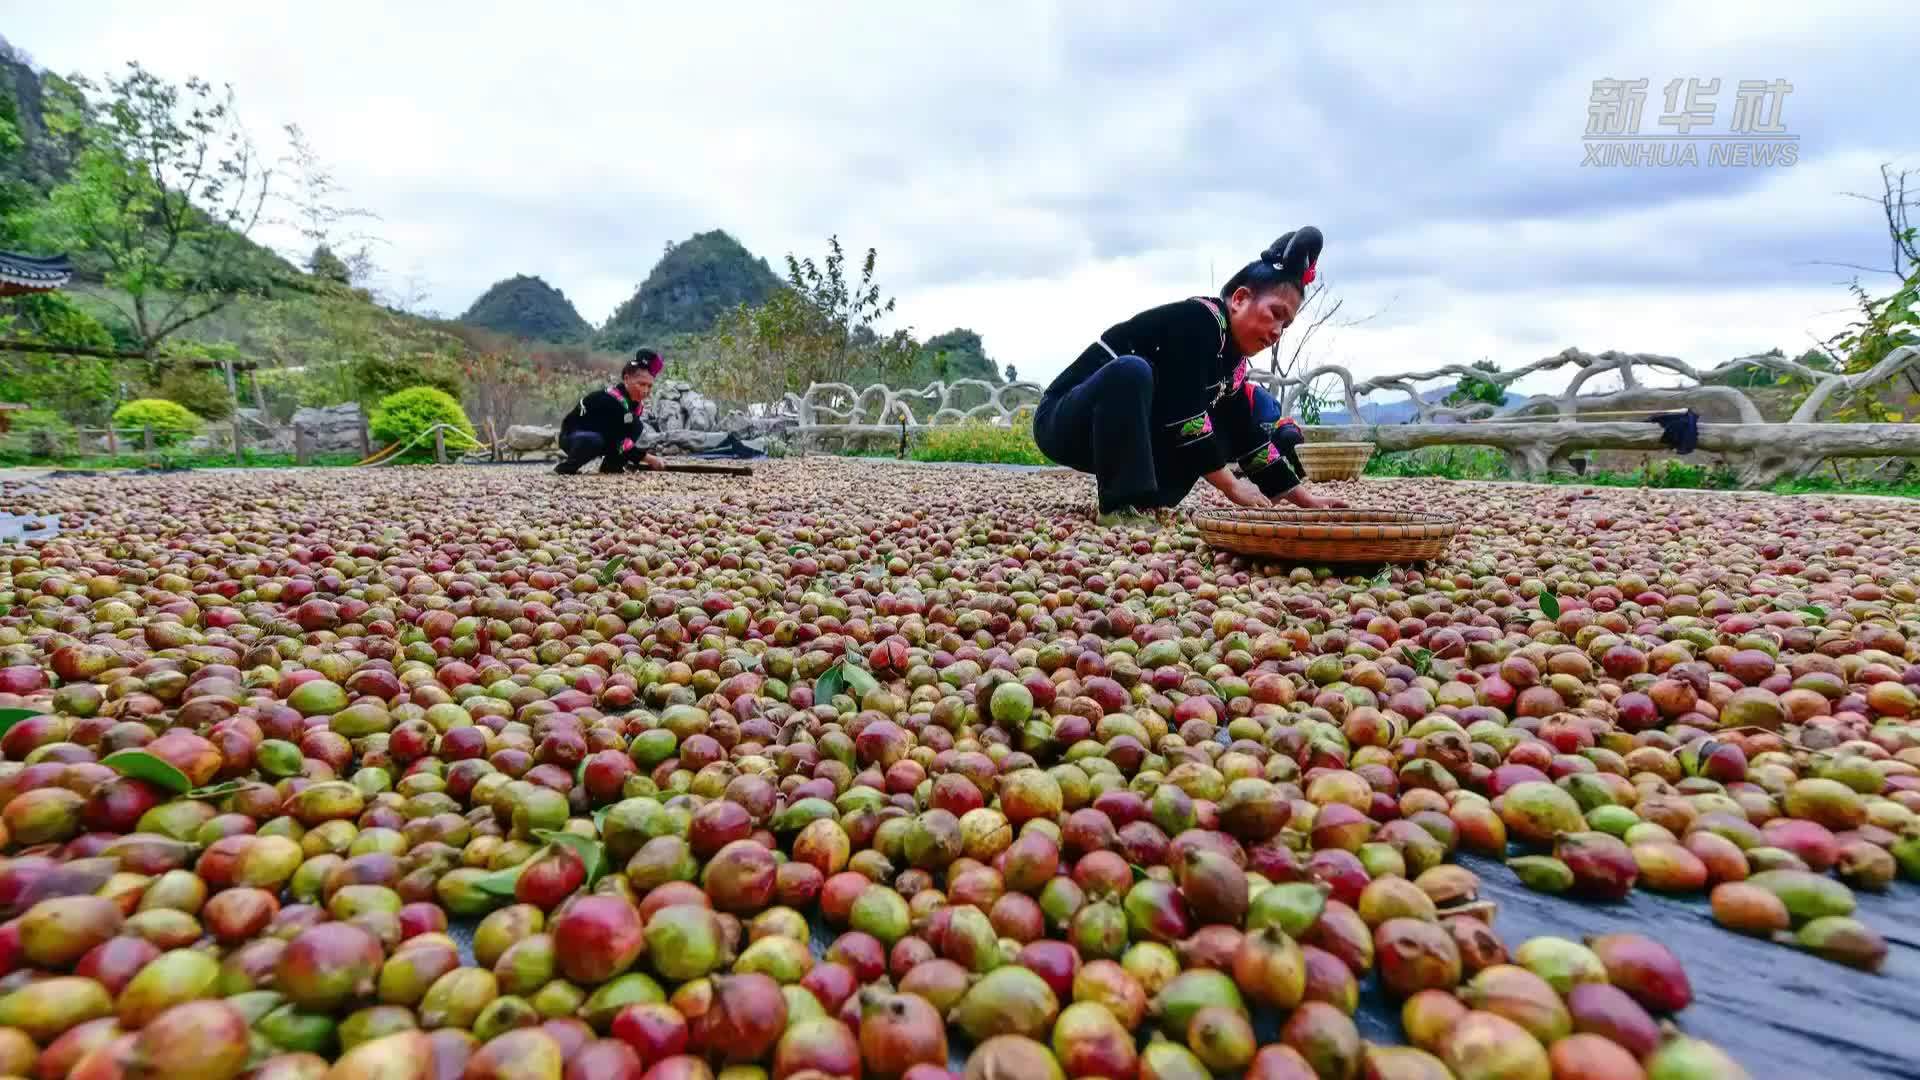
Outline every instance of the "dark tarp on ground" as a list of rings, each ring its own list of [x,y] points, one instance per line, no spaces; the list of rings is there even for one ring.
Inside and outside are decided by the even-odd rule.
[[[1757,1080],[1920,1080],[1920,887],[1901,881],[1880,895],[1856,890],[1857,916],[1887,937],[1890,957],[1878,975],[1859,971],[1786,947],[1725,930],[1712,921],[1705,894],[1680,899],[1636,890],[1626,902],[1596,903],[1531,892],[1496,860],[1470,855],[1456,860],[1480,876],[1481,898],[1499,903],[1492,925],[1511,952],[1531,937],[1552,935],[1578,940],[1590,935],[1635,931],[1664,943],[1683,963],[1693,989],[1694,1003],[1671,1019],[1683,1033],[1710,1041],[1730,1053]],[[1362,982],[1356,1024],[1363,1039],[1386,1044],[1405,1044],[1398,1007],[1371,976]],[[1262,1045],[1277,1041],[1281,1018],[1271,1010],[1257,1010],[1254,1027]],[[822,959],[837,934],[815,915],[811,919],[814,956]],[[951,1067],[961,1071],[972,1047],[961,1032],[950,1027]],[[452,930],[470,964],[473,923],[463,921]],[[1149,1036],[1143,1029],[1138,1038],[1143,1048]]]
[[[736,434],[728,433],[723,441],[711,448],[688,455],[698,458],[750,459],[767,457],[765,440],[742,440]]]
[[[746,459],[767,457],[766,441],[762,439],[742,439],[734,432],[707,432],[679,431],[635,439],[636,451],[675,456],[703,458]]]

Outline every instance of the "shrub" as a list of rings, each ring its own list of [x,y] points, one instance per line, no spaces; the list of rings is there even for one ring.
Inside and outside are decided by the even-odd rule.
[[[57,413],[46,409],[31,408],[13,414],[8,428],[13,434],[26,435],[45,432],[60,438],[66,438],[73,434],[73,426]]]
[[[421,436],[436,424],[450,424],[466,437],[450,436],[445,441],[449,450],[467,449],[477,442],[472,425],[458,401],[444,391],[433,386],[415,386],[383,397],[369,418],[374,438],[387,445],[405,444]],[[420,460],[432,457],[433,448],[430,435],[402,454],[405,460]]]
[[[27,461],[37,457],[49,457],[64,450],[71,442],[74,432],[73,426],[58,414],[50,410],[34,408],[12,413],[7,435],[0,438],[10,463]]]
[[[116,428],[140,430],[149,427],[153,429],[156,446],[170,446],[187,440],[199,434],[205,426],[202,418],[187,408],[170,400],[148,398],[129,401],[114,411],[112,421]]]
[[[204,419],[219,421],[230,417],[233,412],[233,402],[223,378],[211,372],[190,367],[179,366],[168,369],[152,387],[155,397],[178,403]]]
[[[933,427],[924,432],[912,455],[915,460],[1007,464],[1040,465],[1052,464],[1038,448],[1033,439],[1030,416],[1023,409],[1009,426],[1000,426],[977,420]]]
[[[353,361],[350,366],[350,378],[360,401],[364,405],[380,401],[405,389],[424,386],[438,389],[457,400],[463,389],[460,373],[447,358],[431,353],[419,353],[403,358],[364,356]]]
[[[1475,446],[1447,446],[1425,448],[1409,451],[1375,453],[1364,468],[1364,475],[1384,477],[1443,477],[1453,479],[1504,479],[1510,476],[1504,455],[1497,449]]]

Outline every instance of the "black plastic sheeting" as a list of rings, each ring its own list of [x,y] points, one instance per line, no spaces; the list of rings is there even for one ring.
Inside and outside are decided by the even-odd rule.
[[[1786,946],[1726,930],[1713,923],[1705,894],[1683,899],[1635,890],[1625,902],[1599,903],[1534,893],[1496,860],[1468,855],[1456,859],[1481,878],[1481,898],[1499,904],[1492,925],[1511,952],[1533,936],[1558,936],[1575,940],[1607,933],[1636,932],[1662,942],[1679,958],[1691,982],[1694,1003],[1667,1019],[1686,1034],[1712,1042],[1730,1054],[1757,1080],[1920,1080],[1920,889],[1903,881],[1882,895],[1856,890],[1857,916],[1887,938],[1890,955],[1878,974],[1859,971]],[[1405,1044],[1398,1006],[1371,975],[1362,982],[1356,1025],[1365,1040],[1385,1044]],[[1282,1017],[1266,1009],[1253,1018],[1261,1044],[1276,1041]],[[951,1068],[960,1073],[971,1048],[963,1034],[950,1028]],[[812,951],[822,958],[837,933],[814,917]],[[470,964],[473,922],[450,928]]]
[[[1614,932],[1637,932],[1667,945],[1683,965],[1693,989],[1694,1003],[1671,1018],[1679,1030],[1722,1047],[1759,1080],[1799,1078],[1920,1078],[1920,887],[1901,882],[1882,895],[1855,889],[1856,916],[1886,937],[1890,955],[1878,974],[1862,972],[1780,944],[1726,930],[1713,922],[1706,896],[1671,897],[1636,889],[1627,900],[1615,903],[1582,902],[1530,891],[1496,860],[1465,855],[1457,860],[1481,877],[1481,897],[1500,904],[1492,925],[1511,951],[1531,937],[1550,935],[1574,939]],[[1373,985],[1363,986],[1360,1026],[1364,1037],[1402,1041],[1396,1010]]]
[[[18,515],[0,511],[0,543],[53,537],[59,533],[60,514],[41,515]],[[29,524],[37,524],[39,528],[29,529]]]

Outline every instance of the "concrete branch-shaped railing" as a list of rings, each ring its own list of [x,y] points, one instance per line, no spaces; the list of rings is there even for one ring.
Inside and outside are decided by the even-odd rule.
[[[1350,416],[1360,417],[1360,401],[1373,392],[1388,390],[1403,392],[1416,412],[1412,424],[1523,415],[1548,405],[1565,418],[1605,406],[1611,400],[1629,397],[1640,403],[1650,395],[1669,396],[1677,405],[1722,401],[1739,411],[1742,423],[1765,422],[1749,398],[1732,386],[1712,385],[1744,368],[1763,368],[1812,385],[1812,390],[1788,422],[1811,423],[1835,394],[1851,395],[1920,368],[1920,348],[1905,346],[1892,351],[1869,371],[1852,375],[1812,368],[1785,357],[1762,355],[1740,357],[1703,372],[1681,360],[1659,354],[1607,352],[1596,355],[1572,348],[1516,369],[1494,372],[1454,363],[1424,372],[1381,376],[1359,382],[1341,365],[1323,365],[1294,376],[1267,374],[1259,376],[1289,414],[1298,408],[1308,387],[1325,377],[1341,383],[1341,396]],[[1469,377],[1505,388],[1536,372],[1570,366],[1579,368],[1561,395],[1536,394],[1502,408],[1479,402],[1456,408],[1425,400],[1416,384],[1450,377],[1456,380]],[[1642,385],[1635,368],[1664,369],[1692,380],[1696,386],[1657,389]],[[1580,390],[1591,378],[1611,372],[1619,373],[1624,387],[1611,394],[1580,397]]]
[[[1307,428],[1310,441],[1373,442],[1380,451],[1403,451],[1443,445],[1485,445],[1504,451],[1513,476],[1530,480],[1570,472],[1569,452],[1584,449],[1664,451],[1660,427],[1634,421],[1577,423],[1549,422],[1475,425],[1449,424],[1383,424]],[[1869,423],[1847,424],[1756,423],[1700,423],[1698,449],[1737,458],[1741,484],[1762,486],[1806,474],[1828,458],[1920,457],[1920,424]]]
[[[1562,468],[1571,449],[1663,450],[1659,429],[1641,422],[1614,423],[1576,422],[1581,415],[1629,409],[1657,410],[1719,406],[1734,413],[1737,423],[1702,423],[1699,447],[1740,457],[1743,482],[1761,484],[1807,473],[1830,457],[1920,456],[1920,424],[1840,424],[1815,422],[1824,406],[1920,369],[1920,348],[1905,346],[1894,350],[1868,371],[1852,375],[1812,368],[1781,356],[1747,355],[1702,372],[1680,359],[1656,354],[1607,352],[1595,356],[1573,348],[1513,370],[1493,372],[1454,363],[1420,373],[1388,375],[1357,382],[1344,366],[1324,364],[1295,376],[1261,375],[1287,415],[1295,415],[1317,379],[1334,378],[1350,419],[1360,419],[1362,398],[1380,390],[1404,392],[1415,416],[1405,423],[1312,428],[1310,439],[1372,441],[1386,451],[1441,445],[1487,445],[1505,450],[1515,475],[1534,478]],[[1455,407],[1425,399],[1418,383],[1470,377],[1505,388],[1533,373],[1570,366],[1578,368],[1560,395],[1535,394],[1503,407],[1477,402]],[[1762,368],[1810,385],[1810,391],[1786,423],[1767,423],[1752,399],[1735,387],[1718,383],[1744,368]],[[1635,369],[1664,369],[1694,382],[1688,387],[1645,386]],[[1618,372],[1623,387],[1610,393],[1581,395],[1582,388],[1598,375]],[[1513,422],[1535,416],[1541,423]]]
[[[811,384],[805,394],[785,394],[779,410],[797,419],[796,435],[854,437],[899,434],[903,426],[910,434],[943,424],[984,419],[991,423],[1009,423],[1018,410],[1036,405],[1044,388],[1031,382],[996,384],[981,379],[965,378],[949,382],[937,381],[922,389],[897,389],[876,383],[859,390],[849,384],[836,382]],[[965,407],[955,401],[960,391],[976,390],[986,399],[979,404]]]

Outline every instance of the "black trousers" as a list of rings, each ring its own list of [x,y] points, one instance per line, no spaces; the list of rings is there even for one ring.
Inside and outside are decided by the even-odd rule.
[[[1053,462],[1095,475],[1101,514],[1130,507],[1148,509],[1176,506],[1186,497],[1201,474],[1155,455],[1149,419],[1153,394],[1153,375],[1150,365],[1138,356],[1119,356],[1068,391],[1043,398],[1035,413],[1034,430],[1037,447]]]
[[[565,476],[577,473],[588,463],[597,458],[602,458],[599,472],[604,473],[618,473],[624,471],[626,464],[626,455],[616,447],[609,447],[607,440],[597,432],[580,431],[561,436],[560,447],[567,457],[554,471]]]

